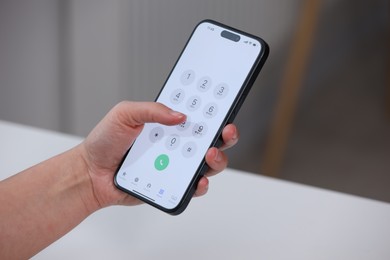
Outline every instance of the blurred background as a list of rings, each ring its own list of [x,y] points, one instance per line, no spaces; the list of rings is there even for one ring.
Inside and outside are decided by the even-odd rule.
[[[82,136],[86,135],[111,107],[121,100],[154,100],[192,31],[199,21],[210,18],[264,38],[270,45],[271,53],[251,92],[236,119],[241,135],[239,144],[229,151],[230,167],[247,171],[385,201],[390,201],[390,6],[388,0],[326,0],[239,0],[165,0],[126,1],[122,0],[0,0],[0,119]]]

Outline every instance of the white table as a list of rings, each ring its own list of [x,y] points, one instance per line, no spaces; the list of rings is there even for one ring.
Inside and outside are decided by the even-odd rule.
[[[180,216],[170,216],[146,205],[135,207],[113,207],[105,209],[92,215],[71,232],[37,255],[35,259],[275,259],[390,259],[390,204],[335,192],[228,169],[224,173],[212,178],[209,193],[201,198],[193,199],[186,211]],[[0,121],[0,150],[1,180],[25,168],[75,145],[80,142],[81,138]]]

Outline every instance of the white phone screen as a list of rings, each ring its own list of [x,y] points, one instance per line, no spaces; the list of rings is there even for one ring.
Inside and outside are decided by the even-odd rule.
[[[165,209],[173,209],[178,206],[196,175],[207,151],[212,144],[216,135],[226,120],[227,115],[248,76],[261,52],[262,45],[258,40],[206,21],[197,26],[159,95],[156,101],[164,104],[174,110],[179,111],[187,115],[187,121],[177,126],[167,126],[151,123],[145,125],[144,129],[133,145],[118,171],[116,177],[116,184],[123,189]]]

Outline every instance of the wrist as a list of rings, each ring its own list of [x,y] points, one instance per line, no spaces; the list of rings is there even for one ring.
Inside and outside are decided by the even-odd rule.
[[[73,168],[72,173],[74,176],[78,193],[86,211],[90,214],[102,208],[100,204],[95,195],[92,178],[91,178],[89,165],[87,161],[86,151],[85,150],[82,143],[71,150],[71,156]]]

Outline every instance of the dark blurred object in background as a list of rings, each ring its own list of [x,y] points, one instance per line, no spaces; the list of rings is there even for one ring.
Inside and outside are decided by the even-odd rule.
[[[390,75],[390,1],[334,1],[333,5],[325,9],[321,0],[311,1],[302,1],[302,16],[298,19],[296,32],[293,36],[291,52],[299,52],[299,56],[290,53],[287,60],[286,72],[282,82],[275,117],[270,129],[269,139],[262,159],[263,173],[269,175],[299,182],[386,201],[390,201]],[[307,64],[301,65],[300,57],[305,58],[308,53]],[[303,68],[302,79],[300,73],[299,66]],[[308,28],[307,23],[315,29]]]

